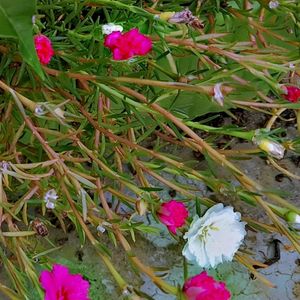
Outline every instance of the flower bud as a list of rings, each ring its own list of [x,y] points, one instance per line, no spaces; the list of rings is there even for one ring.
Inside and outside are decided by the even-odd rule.
[[[183,292],[187,300],[209,299],[212,300],[229,300],[231,297],[230,291],[227,288],[225,283],[217,281],[212,277],[210,276],[205,271],[201,273],[188,279],[185,283],[183,287]]]
[[[294,103],[297,102],[300,97],[300,89],[298,87],[294,86],[282,86],[282,87],[284,94],[282,94],[283,97],[290,102]]]
[[[267,153],[271,156],[277,159],[282,159],[284,156],[285,148],[279,143],[275,141],[266,138],[262,138],[260,139],[254,139],[253,141],[259,148]]]
[[[185,223],[188,216],[188,211],[184,204],[180,201],[170,200],[170,201],[163,203],[157,213],[159,220],[165,225],[166,225],[170,232],[171,232],[176,235],[176,229],[182,227]]]
[[[176,12],[164,12],[160,14],[159,15],[159,19],[166,21],[167,21],[176,14],[174,13]]]
[[[291,226],[292,227],[297,230],[300,230],[300,215],[293,211],[289,211],[289,212],[285,214],[285,218],[286,220]]]
[[[204,26],[202,22],[195,16],[192,13],[188,8],[187,8],[182,11],[178,12],[177,12],[168,18],[168,22],[178,24],[187,24],[194,28],[198,28],[199,29],[204,28]]]
[[[58,108],[54,109],[54,113],[59,117],[62,119],[65,119],[64,114],[65,113],[61,108],[57,107]]]
[[[34,42],[37,55],[41,64],[45,65],[49,64],[54,54],[54,49],[53,51],[51,40],[46,36],[41,34],[34,36]]]
[[[146,214],[148,206],[147,202],[146,202],[143,200],[137,200],[135,206],[136,206],[136,210],[140,216],[142,216]]]
[[[116,25],[113,23],[107,23],[109,24],[104,24],[102,27],[102,32],[104,35],[108,35],[112,33],[113,32],[117,31],[121,32],[123,31],[123,27],[120,25]]]
[[[214,87],[214,96],[213,96],[215,101],[221,106],[225,105],[224,104],[224,96],[221,89],[221,85],[222,85],[221,83],[217,83]]]

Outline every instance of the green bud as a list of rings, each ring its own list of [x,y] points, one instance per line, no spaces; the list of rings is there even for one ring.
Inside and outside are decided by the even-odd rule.
[[[300,215],[296,213],[293,211],[289,211],[289,212],[285,214],[285,218],[286,220],[290,225],[292,227],[297,230],[300,230]]]

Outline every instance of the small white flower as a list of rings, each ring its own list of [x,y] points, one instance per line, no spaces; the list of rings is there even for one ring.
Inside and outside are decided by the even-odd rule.
[[[46,114],[47,112],[43,107],[42,105],[37,105],[34,112],[37,116],[41,116]]]
[[[123,27],[120,25],[116,25],[113,23],[109,23],[102,26],[102,32],[104,35],[108,35],[112,33],[113,32],[117,31],[121,32],[123,31]]]
[[[1,173],[5,173],[8,169],[9,167],[9,163],[5,161],[1,161],[3,162],[0,162],[0,171]]]
[[[240,221],[241,214],[233,211],[233,207],[229,206],[224,208],[223,204],[218,204],[208,209],[204,216],[200,218],[196,215],[194,218],[189,230],[183,237],[188,240],[182,252],[182,253],[189,261],[196,261],[199,266],[205,268],[210,267],[214,267],[220,263],[227,261],[232,261],[234,255],[239,248],[246,234],[245,227],[246,223]]]
[[[215,101],[220,105],[223,106],[224,104],[224,95],[222,94],[221,87],[222,84],[221,83],[217,83],[214,87],[214,96],[213,96]]]
[[[270,1],[268,5],[270,9],[276,9],[279,5],[279,1],[275,0],[271,0],[273,1]]]
[[[111,224],[105,221],[104,221],[98,225],[96,229],[100,232],[103,233],[107,230],[106,229],[104,226],[111,227]]]
[[[291,63],[289,65],[290,70],[291,69],[295,69],[295,64]]]
[[[96,230],[102,233],[103,233],[107,230],[103,227],[104,226],[98,225],[96,229],[98,229]]]
[[[122,294],[124,297],[129,297],[127,296],[133,295],[133,287],[130,285],[127,286],[123,289]]]
[[[55,207],[55,203],[58,198],[58,196],[55,190],[54,189],[50,189],[52,190],[47,191],[44,197],[44,202],[46,203],[46,207],[49,209],[54,209]]]

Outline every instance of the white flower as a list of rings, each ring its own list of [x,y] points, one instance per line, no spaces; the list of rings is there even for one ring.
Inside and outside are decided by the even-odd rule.
[[[223,106],[224,104],[224,95],[222,94],[221,87],[222,84],[221,83],[217,83],[214,87],[214,96],[213,96],[215,101],[220,105]]]
[[[123,27],[120,25],[116,25],[113,23],[109,23],[102,26],[102,32],[104,35],[108,35],[112,33],[113,32],[117,31],[121,32],[123,31]]]
[[[104,226],[111,227],[111,224],[105,221],[104,221],[98,225],[96,229],[97,229],[98,232],[103,233],[107,230],[106,229]]]
[[[5,173],[8,169],[9,167],[9,163],[5,161],[1,161],[3,162],[0,162],[0,172],[3,173],[1,172]]]
[[[54,209],[55,207],[55,203],[58,198],[58,196],[55,190],[54,189],[50,189],[52,190],[47,191],[44,197],[44,202],[46,203],[46,207],[49,209]]]
[[[204,268],[213,267],[225,261],[232,261],[234,255],[239,248],[246,234],[245,227],[246,223],[240,221],[241,214],[233,211],[233,207],[229,206],[224,208],[223,204],[218,204],[208,209],[204,216],[200,218],[196,215],[194,218],[189,230],[183,237],[188,240],[182,252],[182,253],[189,261],[196,261],[199,266]]]
[[[274,0],[270,1],[268,5],[270,9],[275,9],[279,6],[279,2],[277,0]]]
[[[102,233],[103,233],[107,230],[103,227],[104,226],[98,225],[96,229],[98,229],[96,230]]]
[[[35,109],[34,113],[38,116],[41,116],[46,114],[47,112],[42,105],[37,105],[35,108]]]

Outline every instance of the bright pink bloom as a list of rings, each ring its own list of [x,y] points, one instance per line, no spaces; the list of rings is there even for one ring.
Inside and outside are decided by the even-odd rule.
[[[297,102],[300,97],[300,89],[298,87],[292,86],[285,86],[283,87],[287,93],[282,95],[284,98],[290,102]]]
[[[136,55],[146,55],[152,48],[152,42],[150,38],[140,33],[138,29],[135,28],[123,34],[119,31],[113,32],[105,37],[104,46],[110,49],[113,53],[113,60],[125,60],[130,58]]]
[[[54,50],[53,50],[51,41],[47,36],[40,34],[41,35],[36,35],[34,38],[35,47],[40,63],[45,64],[49,64],[49,63],[51,59],[54,54]]]
[[[70,274],[68,268],[62,265],[54,264],[52,270],[53,271],[42,271],[39,279],[42,286],[45,291],[45,300],[89,300],[88,294],[89,292],[89,282],[83,279],[81,275],[77,274],[76,275]]]
[[[160,208],[158,212],[158,216],[161,222],[167,226],[170,231],[174,234],[176,234],[176,229],[183,226],[188,216],[188,211],[183,203],[174,200],[170,200],[170,201],[163,203]]]
[[[188,300],[229,300],[231,296],[230,292],[228,291],[224,282],[215,281],[215,279],[207,274],[206,272],[202,272],[202,273],[188,279],[185,283],[183,287],[183,291]]]

